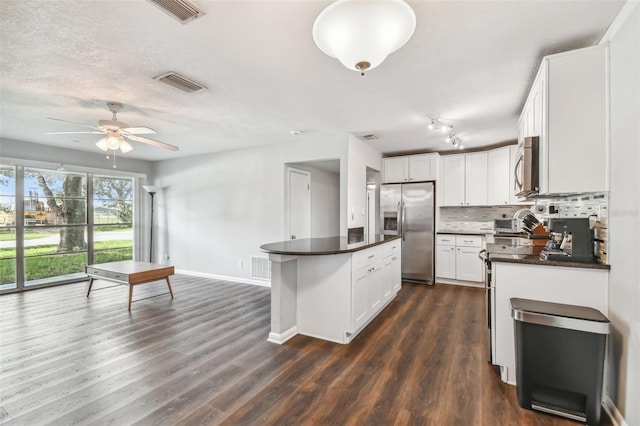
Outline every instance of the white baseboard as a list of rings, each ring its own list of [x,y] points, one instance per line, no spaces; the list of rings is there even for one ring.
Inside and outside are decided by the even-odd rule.
[[[459,280],[444,278],[436,278],[435,284],[440,284],[455,285],[471,287],[483,288],[485,287],[483,282],[475,282]]]
[[[265,287],[271,287],[270,281],[266,281],[254,279],[228,276],[191,271],[179,269],[176,269],[175,272],[181,274],[185,275],[201,277],[221,280],[254,285]]]
[[[629,426],[624,417],[617,408],[615,404],[608,395],[605,395],[603,407],[605,411],[611,420],[614,426]]]
[[[298,326],[294,326],[289,329],[284,332],[285,333],[280,333],[270,332],[267,341],[278,344],[282,344],[293,337],[298,334],[297,327]]]

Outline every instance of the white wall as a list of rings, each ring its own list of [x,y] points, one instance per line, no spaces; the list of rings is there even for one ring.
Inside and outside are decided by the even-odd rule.
[[[640,137],[640,3],[628,1],[602,42],[610,41],[611,123],[609,226],[609,254],[610,264],[609,317],[613,325],[609,340],[606,393],[629,425],[640,425],[640,269],[639,265],[640,219]]]
[[[346,235],[344,194],[346,194],[346,134],[330,140],[317,141],[311,140],[279,144],[158,162],[154,168],[154,183],[164,189],[156,196],[158,217],[157,226],[157,254],[163,258],[168,254],[170,263],[180,270],[250,281],[250,257],[255,256],[265,256],[258,247],[265,243],[284,240],[285,234],[285,185],[286,163],[334,159],[340,159],[340,234]]]
[[[382,171],[382,154],[354,136],[349,134],[348,143],[348,148],[347,207],[347,228],[363,227],[367,227],[367,190],[366,186],[367,178],[367,167],[378,171]]]

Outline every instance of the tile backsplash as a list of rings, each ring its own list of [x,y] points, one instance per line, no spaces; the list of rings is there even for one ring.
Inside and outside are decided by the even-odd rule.
[[[511,218],[518,210],[530,207],[523,205],[514,205],[512,206],[488,206],[466,207],[440,207],[439,212],[439,231],[465,231],[470,232],[493,231],[493,220],[501,218]]]

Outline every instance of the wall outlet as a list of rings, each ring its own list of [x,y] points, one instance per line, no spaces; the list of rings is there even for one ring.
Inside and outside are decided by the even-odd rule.
[[[243,269],[243,262],[242,260],[238,260],[237,265],[239,269]]]

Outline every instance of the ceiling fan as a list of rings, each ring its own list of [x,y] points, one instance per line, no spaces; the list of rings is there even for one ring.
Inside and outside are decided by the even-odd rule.
[[[102,134],[107,135],[95,144],[103,151],[112,151],[115,153],[118,149],[123,153],[127,153],[134,148],[125,140],[127,139],[174,151],[178,151],[179,147],[137,135],[152,134],[157,134],[153,129],[146,127],[131,127],[127,124],[117,120],[117,113],[122,110],[123,105],[119,103],[107,103],[107,108],[111,111],[113,115],[111,120],[99,120],[97,127],[50,117],[48,119],[82,126],[94,130],[92,131],[77,131],[47,132],[44,134]]]

